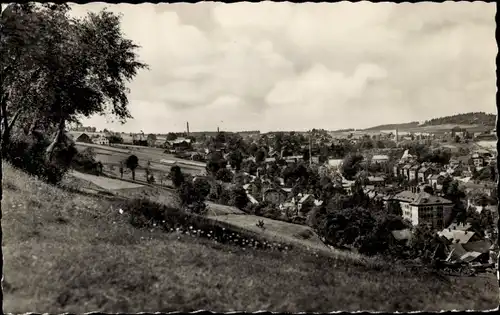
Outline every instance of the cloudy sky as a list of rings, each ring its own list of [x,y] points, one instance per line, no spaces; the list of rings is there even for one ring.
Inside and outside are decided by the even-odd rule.
[[[141,61],[149,64],[150,70],[141,71],[130,85],[130,109],[134,118],[123,125],[99,116],[84,120],[83,124],[125,132],[142,130],[154,133],[184,130],[188,120],[192,131],[215,130],[218,126],[223,130],[290,130],[360,128],[381,124],[416,121],[462,112],[481,111],[495,113],[496,74],[495,3],[465,2],[402,4],[380,3],[339,3],[303,4],[263,2],[230,4],[206,2],[195,4],[112,4],[96,3],[73,6],[73,14],[80,16],[89,11],[98,11],[106,7],[111,11],[123,14],[122,27],[124,34],[142,47],[138,51]]]

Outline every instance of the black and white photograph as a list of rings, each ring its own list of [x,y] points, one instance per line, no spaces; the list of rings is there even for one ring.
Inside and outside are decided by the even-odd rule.
[[[388,2],[199,2],[186,3],[26,2],[0,4],[0,208],[2,248],[2,313],[155,313],[209,311],[218,313],[271,311],[283,313],[461,311],[483,311],[499,309],[498,249],[497,79],[496,4],[478,1],[396,3]]]

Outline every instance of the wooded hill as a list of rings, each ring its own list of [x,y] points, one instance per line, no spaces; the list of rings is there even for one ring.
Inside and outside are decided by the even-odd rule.
[[[468,113],[464,113],[427,120],[423,124],[419,124],[419,122],[414,122],[398,124],[391,124],[381,125],[365,129],[366,131],[399,129],[401,130],[413,128],[430,126],[447,125],[470,125],[489,126],[494,127],[496,123],[496,115],[483,112],[472,112]]]

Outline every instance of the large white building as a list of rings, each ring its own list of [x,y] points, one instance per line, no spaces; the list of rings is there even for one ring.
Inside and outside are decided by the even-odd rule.
[[[415,226],[421,224],[427,224],[437,229],[442,229],[450,217],[453,206],[453,202],[438,196],[435,196],[422,191],[418,192],[416,187],[409,191],[404,191],[394,196],[394,200],[399,201],[403,214],[403,218],[407,219]]]

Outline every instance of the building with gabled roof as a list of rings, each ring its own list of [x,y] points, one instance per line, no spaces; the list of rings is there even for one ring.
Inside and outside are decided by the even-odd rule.
[[[414,225],[424,224],[432,226],[433,228],[442,229],[445,224],[451,217],[451,211],[454,205],[451,201],[441,197],[432,195],[422,191],[418,191],[416,187],[409,191],[403,191],[395,195],[392,199],[399,202],[403,213],[403,218],[407,219]]]
[[[376,164],[380,164],[387,163],[389,160],[390,159],[388,155],[374,155],[371,159],[372,162]]]

